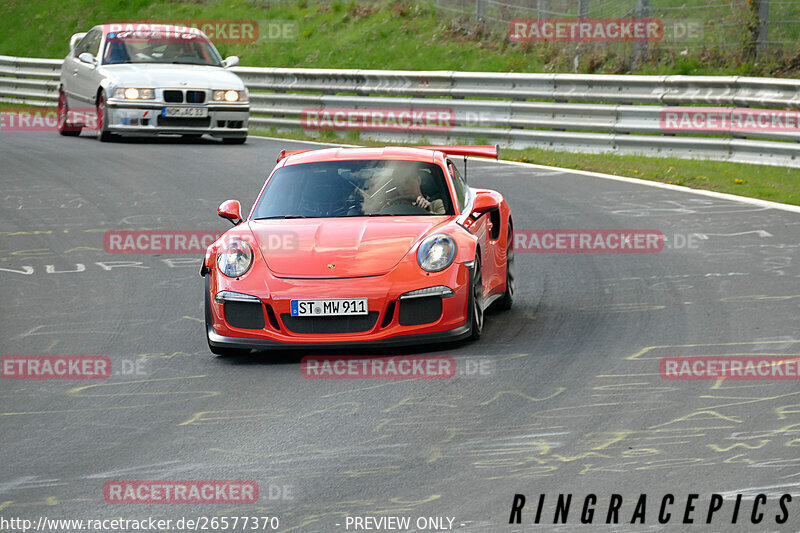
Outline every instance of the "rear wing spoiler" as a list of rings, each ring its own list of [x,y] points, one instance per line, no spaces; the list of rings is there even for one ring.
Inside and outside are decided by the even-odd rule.
[[[417,146],[412,148],[436,151],[440,151],[444,153],[448,156],[466,156],[485,157],[498,159],[498,145],[454,145],[452,146]],[[282,150],[279,154],[276,162],[280,162],[283,159],[292,155],[312,151],[315,149],[305,149],[303,150]]]
[[[307,152],[315,150],[313,149],[306,149],[302,150],[281,150],[277,158],[276,162],[280,162],[283,159],[292,155]]]
[[[455,145],[451,146],[417,146],[413,148],[441,151],[448,156],[467,156],[486,157],[496,159],[498,159],[498,145]]]

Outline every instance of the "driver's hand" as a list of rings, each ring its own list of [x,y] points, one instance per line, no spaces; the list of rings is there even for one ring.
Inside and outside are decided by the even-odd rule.
[[[427,210],[431,207],[431,202],[424,198],[424,197],[420,195],[412,205],[414,205],[422,208]]]

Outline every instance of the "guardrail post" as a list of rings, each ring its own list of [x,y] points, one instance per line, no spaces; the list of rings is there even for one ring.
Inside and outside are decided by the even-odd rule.
[[[633,68],[635,68],[642,63],[641,62],[647,58],[648,52],[648,42],[634,42],[634,49]],[[649,17],[649,9],[650,5],[649,0],[637,0],[636,13],[636,18],[641,19]]]
[[[766,53],[768,49],[769,17],[769,9],[770,7],[769,0],[755,0],[757,5],[757,14],[758,18],[757,31],[757,35],[755,36],[756,46],[756,53],[757,57],[763,57]]]
[[[588,43],[577,42],[575,46],[575,56],[573,60],[574,70],[577,74],[579,68],[581,56],[581,51]],[[578,9],[578,15],[579,19],[588,19],[588,0],[579,0]]]
[[[537,0],[536,2],[537,16],[537,20],[539,20],[543,18],[547,18],[545,13],[544,17],[543,15],[546,11],[546,0]]]
[[[484,0],[476,0],[476,23],[480,25],[484,24],[485,7]]]

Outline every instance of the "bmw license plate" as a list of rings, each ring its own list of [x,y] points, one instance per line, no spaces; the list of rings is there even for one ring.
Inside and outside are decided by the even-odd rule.
[[[164,107],[162,110],[162,116],[167,117],[181,117],[204,118],[208,116],[208,109],[204,107]]]
[[[367,298],[356,298],[354,299],[331,299],[309,300],[291,300],[291,315],[298,317],[335,316],[360,315],[368,315],[367,302]]]

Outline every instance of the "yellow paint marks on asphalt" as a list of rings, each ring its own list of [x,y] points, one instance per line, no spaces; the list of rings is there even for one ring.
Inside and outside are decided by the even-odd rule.
[[[669,345],[664,345],[648,346],[625,358],[627,360],[657,360],[662,357],[671,356],[684,356],[688,357],[697,356],[800,356],[800,354],[774,353],[722,353],[726,347],[744,346],[765,345],[796,344],[800,343],[800,340],[792,340],[782,341],[756,341],[721,343]],[[669,352],[658,356],[652,356],[652,352],[661,350]],[[698,351],[701,353],[688,353],[686,352]],[[691,350],[696,348],[700,350]],[[644,355],[651,355],[647,357]]]
[[[741,448],[750,450],[755,449],[759,449],[765,446],[771,442],[768,438],[760,441],[758,445],[752,445],[742,442],[733,444],[727,447],[722,447],[718,445],[714,444],[707,444],[707,447],[717,452],[727,452],[736,448],[742,447]]]
[[[800,414],[800,404],[792,404],[790,405],[778,406],[775,410],[778,416],[779,420],[787,419],[786,414]]]
[[[681,422],[702,420],[719,419],[731,422],[738,424],[742,423],[742,420],[737,418],[725,416],[715,411],[708,409],[700,409],[682,417],[679,417],[664,423],[651,426],[649,429],[654,429],[673,424],[676,424]],[[721,426],[724,428],[736,427],[734,426]]]
[[[207,375],[160,378],[139,380],[123,381],[88,385],[80,387],[76,387],[68,390],[67,394],[76,395],[86,390],[107,387],[118,387],[144,383],[148,384],[160,382],[173,381],[180,381],[194,379],[202,379],[208,377]],[[219,392],[205,391],[168,391],[166,392],[156,392],[128,393],[132,395],[148,395],[155,394],[159,395],[170,394],[194,394],[198,392],[203,392],[214,396],[219,394]],[[110,394],[102,394],[96,396],[116,396],[117,392]]]
[[[233,420],[253,419],[274,418],[281,418],[285,416],[283,412],[275,409],[265,408],[260,409],[227,410],[213,411],[203,411],[194,413],[191,418],[177,425],[181,426],[185,426],[193,424],[208,423],[218,423]]]
[[[635,312],[644,312],[648,311],[661,310],[666,308],[666,306],[660,305],[655,305],[644,303],[617,303],[615,304],[581,307],[578,311],[591,312],[608,312],[612,313]]]
[[[506,395],[519,397],[534,402],[539,402],[551,399],[566,391],[566,387],[558,387],[554,393],[541,398],[533,397],[518,391],[502,391],[497,393],[489,400],[480,403],[481,406],[488,405]]]
[[[299,418],[305,418],[319,415],[328,413],[334,411],[338,411],[344,409],[344,414],[355,414],[359,410],[360,404],[356,402],[346,402],[330,406],[301,415]]]
[[[454,404],[441,403],[429,397],[425,398],[415,397],[405,397],[395,405],[383,410],[382,412],[387,413],[402,407],[413,406],[441,407],[456,408],[459,406]]]

